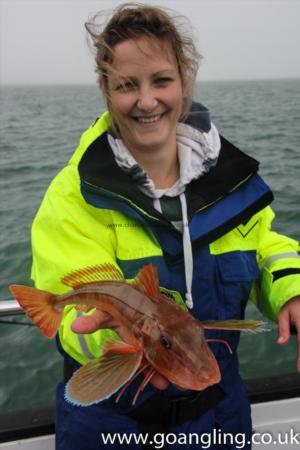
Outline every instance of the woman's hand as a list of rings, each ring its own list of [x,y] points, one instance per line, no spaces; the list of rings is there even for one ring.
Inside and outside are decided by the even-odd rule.
[[[297,333],[297,340],[298,342],[297,347],[297,351],[296,368],[300,373],[300,295],[289,300],[281,309],[279,315],[279,335],[277,341],[277,343],[281,345],[285,344],[289,341],[290,337],[290,327],[295,326]]]
[[[71,328],[73,332],[80,334],[87,334],[92,333],[100,329],[112,329],[115,331],[123,338],[122,334],[121,329],[118,324],[112,316],[105,312],[98,310],[96,310],[92,315],[88,316],[82,316],[76,319],[72,324]]]
[[[85,334],[92,333],[100,329],[112,329],[115,331],[123,338],[121,328],[112,316],[105,312],[99,311],[101,310],[96,310],[92,315],[88,316],[82,316],[76,319],[72,324],[71,328],[73,332],[80,334]],[[157,372],[152,379],[151,382],[155,387],[161,390],[166,389],[169,384],[168,380]]]

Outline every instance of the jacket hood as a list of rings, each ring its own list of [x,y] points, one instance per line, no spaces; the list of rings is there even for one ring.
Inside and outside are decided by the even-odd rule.
[[[107,113],[98,119],[90,129],[84,134],[80,145],[71,161],[76,163],[80,159],[78,166],[79,173],[82,183],[87,183],[104,192],[124,197],[148,213],[161,219],[161,214],[154,208],[152,199],[139,189],[136,189],[136,184],[130,175],[120,168],[116,161],[108,139],[109,116]],[[220,151],[214,166],[200,177],[190,181],[185,190],[187,199],[188,219],[198,210],[222,197],[231,191],[244,181],[257,172],[259,164],[255,159],[243,153],[220,135]],[[185,125],[205,133],[211,131],[211,123],[208,110],[200,104],[193,103],[190,115],[185,121]]]

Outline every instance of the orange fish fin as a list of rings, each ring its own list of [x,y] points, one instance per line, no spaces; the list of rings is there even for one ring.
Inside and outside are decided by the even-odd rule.
[[[53,338],[59,328],[63,313],[55,308],[55,300],[56,296],[50,293],[31,287],[20,285],[12,285],[8,287],[20,305],[25,311],[27,315],[32,321],[41,331],[46,336],[49,338]]]
[[[101,281],[120,281],[125,282],[124,278],[122,274],[113,264],[109,263],[105,264],[87,267],[71,273],[63,277],[61,280],[62,283],[75,289],[79,287],[84,284],[93,283]]]
[[[140,269],[137,275],[134,280],[132,285],[139,290],[149,296],[153,298],[158,299],[160,295],[159,285],[159,281],[158,277],[157,270],[153,265],[149,264],[150,265],[146,265],[141,269]]]
[[[204,329],[215,329],[237,331],[251,331],[253,332],[268,331],[268,329],[265,322],[258,320],[239,320],[231,319],[233,320],[207,321],[201,322]]]
[[[96,403],[108,398],[117,391],[132,378],[139,367],[143,357],[143,351],[141,347],[133,346],[129,344],[117,342],[114,351],[108,351],[99,358],[91,361],[86,365],[80,368],[71,378],[66,387],[65,398],[73,404],[77,405],[86,406]],[[117,347],[119,343],[121,352],[117,353]],[[108,343],[108,348],[112,344]]]
[[[135,353],[139,352],[141,347],[139,343],[133,344],[129,344],[123,341],[109,340],[104,344],[103,351],[103,355],[107,356],[110,355],[116,354],[131,353]]]

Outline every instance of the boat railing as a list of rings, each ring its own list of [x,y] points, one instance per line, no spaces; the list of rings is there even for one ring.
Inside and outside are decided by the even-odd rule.
[[[0,443],[12,441],[18,439],[22,439],[32,437],[45,435],[54,433],[54,412],[53,408],[46,408],[30,411],[20,411],[4,413],[0,413]],[[24,316],[24,311],[16,300],[10,299],[0,300],[0,318],[15,316]]]
[[[24,311],[23,310],[16,300],[1,300],[0,303],[0,317],[2,317],[14,315],[24,315]]]

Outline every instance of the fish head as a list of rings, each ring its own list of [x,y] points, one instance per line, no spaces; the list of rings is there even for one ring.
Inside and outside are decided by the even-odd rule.
[[[172,383],[182,388],[201,391],[214,384],[218,383],[221,378],[219,367],[214,355],[210,349],[206,341],[201,323],[189,314],[181,310],[185,314],[180,314],[176,317],[169,317],[169,320],[165,322],[156,320],[147,321],[147,325],[142,328],[143,344],[146,358],[159,373],[165,377]]]

